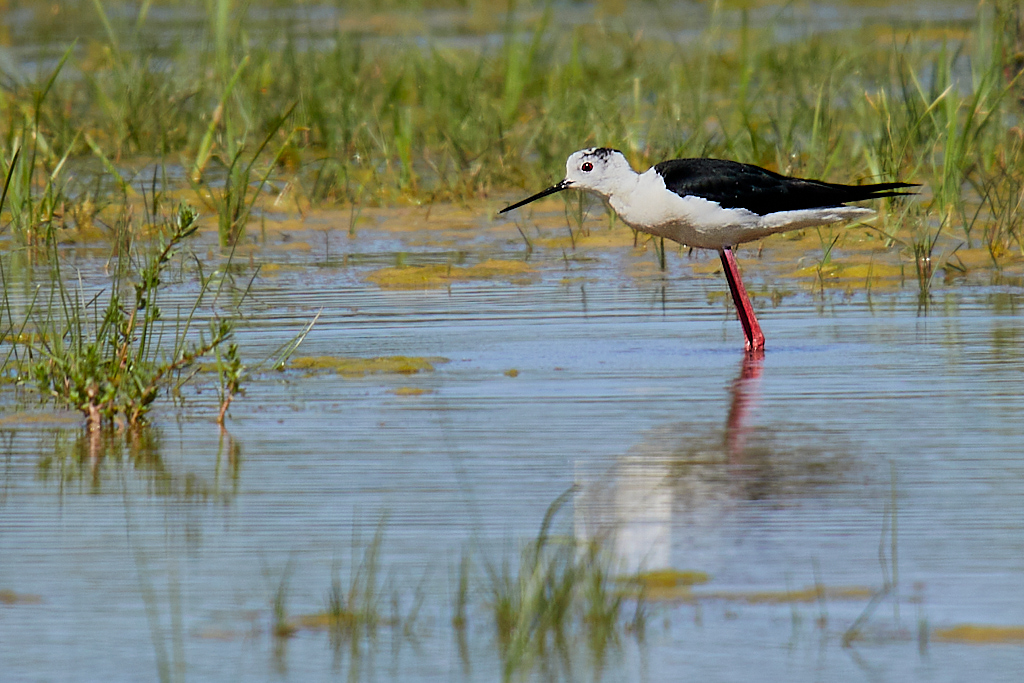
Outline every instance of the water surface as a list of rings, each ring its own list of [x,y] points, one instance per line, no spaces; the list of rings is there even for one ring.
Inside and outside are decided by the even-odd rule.
[[[300,354],[444,356],[432,373],[344,378],[332,373],[259,372],[231,409],[226,434],[218,431],[214,388],[187,392],[184,409],[163,405],[142,438],[112,437],[105,456],[95,461],[78,422],[58,415],[30,423],[15,416],[0,425],[0,587],[18,598],[0,606],[0,659],[4,680],[123,681],[168,677],[189,680],[494,680],[502,675],[487,599],[486,562],[499,563],[536,534],[547,507],[569,487],[578,487],[554,523],[558,532],[603,539],[618,555],[622,573],[667,567],[707,572],[706,592],[782,591],[810,586],[893,588],[863,620],[861,640],[843,648],[842,635],[868,607],[867,599],[772,605],[725,599],[652,605],[644,639],[624,634],[600,667],[578,642],[568,665],[554,665],[555,678],[623,680],[706,679],[954,681],[984,673],[985,680],[1016,680],[1024,663],[1021,645],[970,645],[923,641],[920,633],[961,623],[1012,625],[1024,623],[1024,353],[1020,287],[985,284],[938,285],[924,310],[914,283],[880,292],[813,291],[807,283],[777,278],[741,251],[769,345],[763,362],[746,361],[721,274],[698,274],[697,262],[670,253],[667,273],[651,268],[652,253],[613,247],[572,260],[541,248],[529,258],[537,273],[527,282],[462,282],[423,291],[382,289],[365,281],[367,273],[396,258],[386,245],[398,241],[413,262],[446,257],[404,236],[367,234],[333,246],[335,255],[380,253],[381,257],[327,259],[312,234],[310,251],[260,257],[288,265],[257,279],[238,340],[248,359],[260,359],[323,310]],[[289,614],[322,612],[333,575],[347,576],[382,523],[382,581],[406,611],[419,595],[424,605],[411,638],[384,628],[377,637],[337,649],[322,631],[279,640],[270,634],[274,591],[287,579]],[[465,551],[475,558],[465,652],[450,625],[458,561]],[[492,239],[489,254],[524,259],[522,243]],[[413,397],[392,393],[403,386],[430,391]]]

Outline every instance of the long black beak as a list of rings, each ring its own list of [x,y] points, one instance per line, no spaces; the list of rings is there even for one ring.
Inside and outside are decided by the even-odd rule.
[[[571,186],[572,182],[568,180],[564,180],[528,198],[507,207],[498,212],[499,214],[507,212],[515,209],[547,196],[561,191]]]

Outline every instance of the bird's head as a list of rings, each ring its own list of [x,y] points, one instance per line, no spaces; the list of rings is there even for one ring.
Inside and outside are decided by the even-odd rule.
[[[526,199],[509,206],[498,213],[504,213],[554,193],[570,188],[592,191],[604,197],[609,197],[631,177],[636,175],[621,152],[610,148],[589,148],[573,153],[568,159],[566,165],[566,176],[562,181]]]
[[[611,196],[630,176],[636,176],[629,163],[620,151],[608,148],[588,148],[574,153],[567,159],[565,182],[570,187],[592,191],[605,197]]]

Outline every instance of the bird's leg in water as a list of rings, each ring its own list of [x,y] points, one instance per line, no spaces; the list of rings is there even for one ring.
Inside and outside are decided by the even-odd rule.
[[[738,316],[745,334],[747,351],[753,354],[759,354],[763,353],[765,339],[755,315],[751,304],[741,279],[731,247],[725,247],[720,250],[720,256]]]

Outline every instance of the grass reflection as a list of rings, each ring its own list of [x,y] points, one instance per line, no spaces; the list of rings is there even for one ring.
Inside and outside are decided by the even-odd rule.
[[[123,487],[122,477],[129,472],[145,485],[147,495],[170,498],[187,502],[203,502],[233,498],[237,491],[242,455],[241,445],[222,429],[212,476],[168,462],[165,457],[166,447],[163,429],[153,425],[143,425],[121,431],[108,430],[85,432],[78,429],[63,429],[52,432],[43,439],[51,439],[36,464],[38,476],[44,484],[56,485],[62,494],[78,487],[94,494],[118,492]]]

